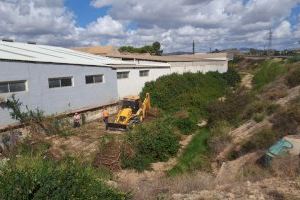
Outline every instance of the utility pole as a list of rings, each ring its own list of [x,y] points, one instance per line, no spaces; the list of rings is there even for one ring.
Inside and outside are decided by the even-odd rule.
[[[193,47],[192,51],[193,49],[193,54],[195,54],[195,43],[193,39]]]
[[[272,44],[273,36],[272,28],[271,26],[269,30],[268,41],[268,55],[271,55],[272,48]]]

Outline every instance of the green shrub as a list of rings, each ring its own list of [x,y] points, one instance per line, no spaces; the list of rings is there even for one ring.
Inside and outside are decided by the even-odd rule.
[[[223,77],[226,81],[229,86],[234,87],[238,85],[240,83],[241,79],[240,75],[239,74],[235,69],[236,68],[230,67],[229,67],[227,72],[221,75],[223,76]]]
[[[122,167],[127,168],[133,168],[139,171],[141,171],[145,169],[149,169],[150,163],[160,161],[165,161],[171,157],[175,156],[180,146],[177,136],[173,134],[172,128],[172,124],[160,119],[153,122],[143,124],[130,131],[126,136],[125,146],[123,147],[121,159],[122,163]]]
[[[176,127],[180,130],[182,134],[190,134],[195,131],[196,127],[196,122],[195,122],[188,117],[186,118],[181,118],[176,120],[175,123]]]
[[[192,140],[191,141],[184,150],[184,151],[180,157],[178,158],[178,162],[172,169],[168,171],[168,175],[173,176],[187,172],[191,172],[195,170],[203,170],[210,171],[210,151],[208,147],[207,142],[208,139],[210,134],[208,129],[202,129],[194,135]]]
[[[265,114],[263,113],[255,113],[253,118],[255,122],[256,121],[258,123],[262,121],[263,121],[264,117],[265,119]]]
[[[299,62],[300,60],[300,55],[296,55],[288,58],[288,62],[291,63]]]
[[[300,67],[296,67],[296,69],[290,71],[286,77],[285,80],[286,78],[286,82],[287,84],[290,88],[300,85]]]
[[[72,160],[67,160],[60,163],[56,163],[39,158],[25,157],[21,157],[7,163],[0,171],[0,198],[9,200],[12,199],[104,199],[108,200],[115,199],[129,199],[128,195],[111,188],[104,183],[101,177],[99,177],[98,173],[90,167],[86,166],[82,166],[78,163]]]
[[[146,83],[141,93],[141,97],[144,97],[146,93],[150,93],[151,97],[151,101],[152,105],[157,107],[165,111],[173,113],[182,110],[190,111],[193,110],[198,116],[206,114],[206,107],[208,103],[224,95],[227,84],[226,80],[223,77],[224,75],[215,72],[211,72],[206,74],[198,73],[173,74],[166,76],[161,77],[154,81]]]
[[[253,81],[255,88],[256,89],[260,89],[267,84],[273,81],[280,75],[281,75],[286,72],[286,68],[281,64],[275,61],[271,61],[273,60],[269,61],[266,61],[262,63],[260,69],[256,72],[254,76]]]
[[[64,118],[51,117],[47,117],[45,116],[43,111],[38,109],[32,110],[27,107],[28,106],[23,106],[23,103],[19,101],[21,100],[15,98],[15,95],[12,95],[5,103],[0,106],[4,109],[9,109],[11,118],[28,125],[31,129],[31,131],[36,132],[38,133],[43,132],[49,135],[58,135],[67,136],[73,134],[70,130],[71,126],[69,120],[68,120]]]

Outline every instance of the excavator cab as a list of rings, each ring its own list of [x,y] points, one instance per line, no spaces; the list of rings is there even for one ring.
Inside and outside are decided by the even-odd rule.
[[[139,111],[140,105],[140,100],[139,96],[126,96],[128,97],[124,97],[124,99],[122,101],[122,109],[129,108],[133,109],[132,110],[133,115],[134,114],[137,113],[138,109]]]
[[[123,98],[121,108],[118,113],[113,123],[108,123],[108,128],[111,129],[125,130],[135,125],[136,124],[141,123],[144,119],[146,115],[146,114],[150,109],[150,96],[147,92],[147,94],[142,104],[139,96],[128,96]]]

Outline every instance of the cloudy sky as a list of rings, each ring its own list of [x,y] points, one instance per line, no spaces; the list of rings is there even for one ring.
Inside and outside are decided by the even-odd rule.
[[[300,0],[0,0],[0,38],[12,38],[18,41],[35,41],[39,43],[69,47],[95,45],[113,45],[117,46],[126,45],[142,46],[157,41],[162,43],[165,52],[180,51],[191,51],[193,39],[196,44],[196,50],[200,52],[207,51],[211,48],[216,49],[249,47],[262,48],[268,44],[267,40],[270,27],[272,27],[273,35],[273,48],[300,48]]]

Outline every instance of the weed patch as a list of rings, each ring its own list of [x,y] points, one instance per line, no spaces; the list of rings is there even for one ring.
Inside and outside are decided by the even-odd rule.
[[[207,170],[211,169],[210,168],[209,152],[210,153],[207,143],[207,139],[209,138],[209,134],[210,134],[208,129],[200,129],[195,135],[182,154],[178,159],[178,162],[171,170],[167,171],[168,175],[172,176],[200,169]]]

